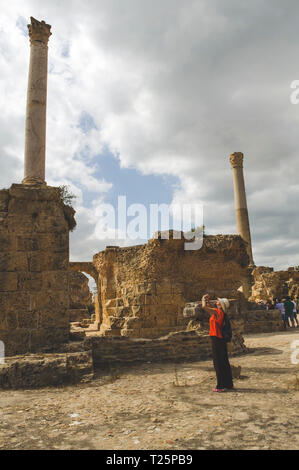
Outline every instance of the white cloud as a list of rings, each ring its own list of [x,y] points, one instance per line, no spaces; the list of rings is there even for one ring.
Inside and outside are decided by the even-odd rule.
[[[228,157],[232,151],[243,151],[245,155],[245,174],[255,259],[257,263],[284,267],[299,263],[296,238],[299,228],[297,211],[299,162],[297,157],[298,139],[299,106],[290,105],[291,82],[299,78],[297,28],[298,4],[293,0],[287,1],[288,8],[277,0],[270,3],[255,0],[246,4],[237,1],[169,0],[146,2],[142,0],[106,0],[22,1],[15,0],[2,6],[0,25],[1,108],[0,123],[1,128],[0,145],[3,169],[0,174],[0,184],[4,187],[21,180],[24,139],[25,96],[30,45],[21,28],[20,16],[29,21],[30,14],[53,25],[49,46],[48,121],[47,134],[47,181],[51,184],[71,184],[74,191],[81,195],[77,211],[78,227],[70,239],[73,256],[88,256],[102,248],[96,239],[89,239],[96,225],[93,209],[84,207],[84,194],[88,191],[97,192],[96,198],[104,198],[106,193],[117,188],[111,188],[111,183],[95,176],[98,169],[96,157],[106,146],[119,157],[121,166],[136,168],[147,174],[171,174],[180,177],[181,186],[174,191],[173,202],[203,202],[205,209],[205,226],[209,233],[235,231],[232,177]],[[96,126],[85,133],[79,126],[81,113],[88,113]]]

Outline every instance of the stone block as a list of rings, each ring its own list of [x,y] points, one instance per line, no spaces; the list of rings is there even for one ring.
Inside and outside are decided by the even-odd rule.
[[[156,291],[156,287],[155,283],[151,282],[143,281],[145,282],[138,283],[135,287],[135,292],[138,296],[138,294],[142,294],[155,293]]]
[[[159,316],[161,312],[161,305],[157,305],[158,304],[154,305],[145,305],[144,307],[144,311],[145,317],[155,318],[153,317],[158,316]]]
[[[139,328],[123,328],[120,333],[122,337],[126,337],[137,338],[143,337],[141,335],[141,331],[143,331]]]
[[[138,317],[130,317],[126,319],[125,324],[126,328],[129,329],[137,329],[142,327],[142,319]]]
[[[2,229],[6,230],[7,228],[7,212],[0,211],[0,230]]]
[[[9,232],[5,230],[0,230],[0,252],[6,252],[15,250],[16,246],[16,239],[15,234]]]
[[[166,294],[164,293],[159,296],[159,301],[160,305],[169,304],[174,304],[179,305],[183,307],[185,304],[185,302],[183,298],[180,294]]]
[[[19,354],[24,354],[30,350],[30,331],[27,329],[12,329],[8,330],[7,329],[3,330],[0,330],[0,341],[3,341],[5,346],[5,356],[13,356]]]
[[[69,279],[68,272],[60,271],[61,270],[56,270],[54,271],[43,271],[42,274],[42,280],[43,288],[46,289],[51,289],[56,292],[57,291],[62,290],[66,292],[68,292],[69,288]]]
[[[119,329],[123,328],[123,327],[125,323],[125,319],[123,318],[112,316],[111,317],[110,315],[109,320],[110,327],[114,329],[115,328]]]
[[[37,251],[40,249],[40,243],[39,238],[37,235],[33,235],[29,236],[25,234],[23,235],[17,235],[17,239],[16,237],[17,243],[17,251],[22,251],[26,252]]]
[[[170,280],[161,280],[161,281],[156,283],[156,289],[157,295],[163,294],[167,294],[172,292],[172,286]]]
[[[88,309],[84,308],[79,308],[75,309],[69,309],[69,314],[70,322],[79,322],[88,316]]]
[[[23,326],[19,325],[18,318],[18,313],[15,311],[7,311],[5,317],[5,327],[7,330],[14,329],[18,328]]]
[[[115,308],[116,306],[116,300],[118,299],[110,299],[105,302],[105,306],[106,310],[110,308]]]
[[[0,292],[16,291],[18,288],[18,275],[17,273],[9,272],[0,272]]]
[[[20,292],[0,292],[0,314],[3,314],[8,311],[13,311],[17,312],[19,311],[23,312],[31,309],[30,293],[26,292],[18,291]]]
[[[63,328],[68,329],[70,320],[69,309],[60,309],[43,309],[38,312],[38,327],[41,328],[46,328],[44,329],[50,328],[54,330],[57,328]]]
[[[33,272],[50,271],[54,271],[58,270],[67,271],[69,262],[68,256],[68,252],[51,253],[44,251],[29,252],[31,251],[27,252],[28,266],[28,271]]]
[[[125,307],[126,306],[137,305],[144,305],[145,303],[145,296],[144,294],[143,294],[138,295],[130,294],[123,298]]]
[[[144,311],[144,307],[140,305],[133,305],[131,308],[131,309],[133,316],[138,316],[138,317],[142,316]]]
[[[69,338],[69,326],[66,328],[54,327],[48,328],[39,328],[30,330],[30,352],[38,352],[47,348],[54,350],[59,344],[67,342]]]
[[[171,290],[172,294],[182,294],[184,293],[185,285],[183,282],[172,282],[171,285]]]
[[[17,274],[18,280],[18,288],[19,290],[32,291],[37,291],[41,290],[42,286],[42,277],[40,273],[26,272],[20,272]]]
[[[39,324],[39,315],[36,311],[30,310],[27,311],[19,312],[18,311],[16,315],[17,319],[17,324],[18,328],[23,329],[29,329],[29,330],[33,329],[38,328]]]
[[[9,191],[4,189],[3,189],[1,190],[0,191],[0,211],[6,211],[6,213],[8,209],[9,195]]]
[[[29,237],[28,234],[32,234],[33,232],[38,233],[41,229],[34,220],[31,215],[21,214],[12,214],[9,210],[6,220],[7,225],[9,232],[15,232],[21,234],[25,237]]]
[[[8,251],[4,253],[0,251],[0,272],[20,271],[24,271],[28,270],[28,261],[27,254],[22,252],[18,252]]]

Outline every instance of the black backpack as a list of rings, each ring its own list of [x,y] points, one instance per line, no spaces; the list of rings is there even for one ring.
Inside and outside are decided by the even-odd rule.
[[[222,331],[222,336],[225,342],[231,342],[232,338],[232,330],[230,321],[228,316],[225,312],[224,315],[224,317]]]

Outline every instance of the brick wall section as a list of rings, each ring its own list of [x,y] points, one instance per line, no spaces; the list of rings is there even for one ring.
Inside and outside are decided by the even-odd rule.
[[[193,330],[189,331],[173,332],[161,338],[153,339],[138,339],[126,337],[106,337],[92,336],[85,339],[84,344],[85,348],[92,350],[94,368],[106,367],[110,364],[119,363],[125,363],[164,362],[197,361],[211,358],[211,342],[208,334]],[[235,348],[228,347],[231,355],[243,354],[247,351],[245,346],[235,344]]]
[[[248,259],[245,242],[238,236],[231,235],[225,236],[205,236],[201,250],[188,251],[184,250],[184,239],[176,240],[151,239],[147,244],[126,248],[110,247],[94,256],[93,263],[99,274],[99,279],[101,294],[102,325],[100,330],[103,335],[151,338],[157,338],[170,332],[179,331],[185,328],[188,322],[183,315],[183,310],[186,303],[201,297],[204,293],[208,292],[213,296],[233,297],[237,295],[237,290],[242,284],[242,280],[247,274]]]
[[[244,319],[244,334],[257,333],[265,333],[279,331],[283,331],[283,324],[280,311],[278,310],[268,310],[270,311],[265,310],[250,310],[242,312],[242,316]]]
[[[255,301],[266,300],[273,300],[273,298],[281,298],[286,296],[290,296],[296,299],[299,299],[299,271],[295,271],[293,267],[285,271],[274,271],[273,268],[260,266],[255,268],[252,273],[253,280],[252,293],[250,300]]]
[[[10,189],[0,191],[0,338],[5,344],[6,356],[38,351],[44,347],[52,347],[69,339],[69,280],[68,275],[69,253],[69,228],[70,208],[64,205],[60,198],[58,188],[48,187],[30,187],[23,185],[13,184]],[[66,207],[68,213],[66,218]]]
[[[70,321],[74,322],[89,318],[89,312],[87,306],[92,303],[92,295],[89,288],[87,275],[86,277],[82,272],[69,271],[70,287]]]

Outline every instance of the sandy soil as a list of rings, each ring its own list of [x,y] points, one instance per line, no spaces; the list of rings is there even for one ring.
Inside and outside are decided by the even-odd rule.
[[[186,449],[299,449],[298,426],[298,404],[299,392],[292,387],[295,377],[299,377],[299,366],[291,362],[292,342],[299,339],[299,329],[285,332],[246,336],[246,345],[252,349],[252,353],[231,359],[231,364],[242,367],[240,379],[235,380],[236,391],[219,394],[211,392],[216,380],[211,361],[177,364],[148,364],[131,367],[120,367],[98,376],[92,383],[69,387],[19,391],[0,391],[1,426],[0,431],[0,449]]]

